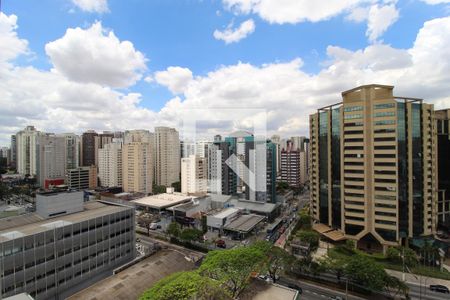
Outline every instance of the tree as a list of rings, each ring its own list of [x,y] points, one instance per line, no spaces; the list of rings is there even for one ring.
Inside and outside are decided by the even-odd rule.
[[[181,229],[180,225],[176,222],[171,222],[173,223],[170,223],[167,229],[167,233],[172,236],[177,237],[179,237],[181,233]]]
[[[267,260],[267,269],[270,277],[272,278],[273,282],[276,282],[278,275],[282,269],[285,269],[291,265],[295,259],[287,252],[281,248],[276,246],[272,246],[267,254],[268,259]]]
[[[148,235],[150,235],[150,225],[158,219],[158,217],[148,213],[142,213],[138,218],[138,222],[144,227],[147,229]]]
[[[371,259],[363,255],[353,255],[348,261],[344,269],[344,272],[348,279],[349,279],[355,283],[364,287],[368,290],[371,291],[379,292],[383,290],[386,284],[386,279],[388,275],[382,266]]]
[[[205,234],[208,230],[207,221],[207,217],[206,215],[202,215],[201,217],[201,221],[202,233]]]
[[[413,267],[417,265],[418,259],[416,253],[412,249],[405,247],[389,247],[386,253],[386,258],[391,261],[398,264],[403,263],[403,258],[405,264],[410,267]]]
[[[336,275],[337,280],[340,282],[342,275],[343,277],[346,262],[344,259],[331,257],[328,256],[320,262],[324,269],[328,270],[332,272]]]
[[[165,193],[166,191],[166,187],[163,185],[156,185],[156,183],[154,183],[152,187],[152,193],[156,195],[157,194]]]
[[[301,211],[299,213],[299,228],[302,228],[307,229],[311,228],[311,217],[307,212]]]
[[[317,232],[309,230],[302,230],[297,233],[297,235],[300,240],[306,242],[310,244],[310,247],[311,251],[316,251],[319,245],[320,236]]]
[[[201,276],[197,271],[191,271],[189,272],[180,272],[172,274],[159,281],[148,290],[141,295],[140,300],[170,300],[174,299],[187,300],[193,299],[212,300],[216,299],[223,300],[231,299],[226,290],[221,287],[219,282],[213,280],[207,277]]]
[[[241,247],[228,250],[216,250],[208,253],[199,269],[200,274],[207,276],[224,284],[230,292],[230,294],[233,298],[237,296],[242,289],[247,285],[251,272],[259,272],[265,257],[265,253],[262,251],[260,246],[250,246],[248,247]]]
[[[172,186],[175,190],[175,192],[181,192],[181,182],[180,181],[172,183],[171,188]]]
[[[183,230],[182,231],[179,237],[180,237],[180,239],[187,241],[191,241],[198,240],[203,235],[202,231],[194,228],[187,228]]]
[[[10,189],[7,185],[2,182],[0,182],[0,200],[4,200],[8,199],[11,194],[11,190]]]
[[[287,189],[289,188],[289,184],[287,182],[281,181],[277,183],[277,190],[281,192],[283,192]]]
[[[406,297],[408,295],[409,289],[405,282],[396,277],[387,275],[385,279],[385,288],[387,292],[391,294],[392,298],[396,298],[394,297],[399,293]],[[396,292],[392,296],[392,291]]]

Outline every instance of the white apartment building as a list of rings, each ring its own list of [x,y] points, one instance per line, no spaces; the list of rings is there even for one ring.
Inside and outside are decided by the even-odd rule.
[[[151,144],[140,142],[132,142],[123,145],[122,150],[122,187],[125,192],[139,192],[147,194],[152,192],[153,174],[153,150]]]
[[[122,187],[122,143],[114,143],[107,144],[101,149],[98,150],[98,176],[100,181],[100,185],[104,187]]]
[[[37,139],[41,132],[37,131],[34,126],[27,126],[24,130],[20,131],[16,134],[17,168],[17,172],[22,175],[28,174],[34,177],[37,173],[37,156],[36,151]]]
[[[174,183],[180,181],[180,163],[181,159],[180,150],[180,143],[179,134],[176,129],[167,127],[155,127],[155,148],[156,152],[155,169],[155,177],[157,185],[171,186]]]
[[[36,151],[38,160],[37,165],[37,174],[38,182],[41,187],[47,186],[45,185],[46,180],[59,179],[64,179],[66,171],[66,142],[64,137],[53,135],[55,134],[42,134],[37,138]]]
[[[207,193],[207,159],[194,155],[192,155],[187,158],[181,158],[181,193],[186,194]]]

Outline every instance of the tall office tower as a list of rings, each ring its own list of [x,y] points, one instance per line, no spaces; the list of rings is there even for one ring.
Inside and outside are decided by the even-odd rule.
[[[276,150],[276,154],[277,172],[277,177],[282,175],[281,174],[281,139],[279,135],[272,135],[271,140],[271,142],[275,144]]]
[[[41,187],[47,188],[51,185],[63,184],[66,172],[66,139],[63,137],[48,133],[42,134],[37,138],[36,153],[37,151],[37,176],[38,182]]]
[[[124,139],[124,132],[120,131],[116,131],[113,133],[114,137],[114,138],[119,139]]]
[[[300,148],[295,148],[293,142],[289,140],[287,143],[287,148],[281,150],[281,181],[288,183],[290,187],[299,188],[301,181],[300,176],[301,172],[300,171],[300,167],[301,153],[305,154],[298,149]]]
[[[181,192],[184,194],[201,194],[207,192],[207,169],[206,158],[203,158],[196,155],[192,155],[187,158],[181,158]]]
[[[291,141],[293,145],[293,149],[300,149],[300,151],[304,151],[304,143],[307,138],[303,136],[294,136],[290,138],[290,142]]]
[[[155,180],[157,185],[170,186],[174,183],[180,181],[180,163],[181,163],[179,134],[176,129],[167,127],[155,127],[155,131],[154,135],[155,139],[155,148],[156,152],[155,167]]]
[[[243,192],[244,186],[244,182],[243,178],[245,177],[245,170],[246,148],[246,143],[254,140],[253,133],[246,131],[237,131],[232,133],[224,139],[229,143],[233,150],[233,152],[236,156],[239,163],[236,166],[238,171],[236,175],[237,191],[239,193]]]
[[[317,113],[310,116],[311,190],[311,212],[315,223],[314,228],[333,240],[348,239],[356,240],[359,248],[371,250],[386,250],[388,246],[404,244],[408,238],[430,235],[435,232],[436,203],[437,185],[434,181],[437,175],[436,163],[435,120],[433,105],[423,103],[422,99],[399,97],[393,96],[393,86],[373,85],[364,85],[342,93],[343,102],[319,109]]]
[[[122,187],[122,143],[118,143],[112,142],[113,143],[105,144],[103,148],[98,150],[98,177],[100,182],[100,186],[107,187]]]
[[[222,136],[220,135],[215,135],[214,138],[214,142],[222,142]]]
[[[254,189],[244,182],[245,198],[250,201],[267,202],[276,203],[276,175],[277,171],[276,158],[276,145],[270,141],[262,141],[255,138],[253,141],[246,141],[245,152],[245,165],[254,175]],[[252,180],[250,179],[246,182],[252,182]],[[243,176],[250,178],[246,174]]]
[[[11,135],[11,144],[10,146],[11,152],[10,167],[14,169],[16,169],[17,165],[17,148],[16,135]]]
[[[79,158],[80,156],[80,137],[73,133],[65,133],[57,135],[65,139],[66,157],[66,169],[71,169],[78,168],[80,164]]]
[[[16,134],[17,158],[17,172],[20,174],[25,175],[27,174],[33,176],[37,175],[37,159],[36,146],[38,137],[41,135],[41,132],[37,131],[34,126],[27,126],[24,130],[20,131]]]
[[[146,194],[152,193],[153,175],[153,157],[152,159],[153,152],[152,145],[148,143],[138,142],[132,142],[130,143],[125,143],[122,148],[122,187],[125,192],[138,192]]]
[[[98,138],[98,134],[93,130],[88,130],[82,134],[81,143],[82,154],[81,156],[82,160],[81,165],[83,166],[87,166],[96,165],[96,153],[98,141],[97,136]]]
[[[450,227],[450,109],[436,111],[437,131],[438,155],[437,159],[438,171],[438,194],[437,217],[438,225],[448,228]]]
[[[237,192],[237,176],[229,166],[226,162],[234,152],[234,148],[229,141],[224,141],[220,142],[214,142],[212,146],[209,147],[208,152],[208,191],[213,194],[228,195],[235,195]]]
[[[81,190],[94,189],[97,187],[97,167],[93,165],[92,166],[82,167],[66,170],[66,183],[69,189],[77,190]]]

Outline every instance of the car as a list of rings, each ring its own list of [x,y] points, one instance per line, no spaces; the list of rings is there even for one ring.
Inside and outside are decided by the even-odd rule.
[[[334,296],[329,298],[331,299],[329,300],[342,300],[344,299],[340,296]]]
[[[450,289],[449,291],[448,287],[441,285],[430,285],[430,287],[429,287],[431,291],[443,293],[448,294],[450,294]]]
[[[226,248],[226,244],[224,240],[217,240],[216,242],[216,246],[220,248]]]
[[[288,283],[287,286],[288,287],[292,289],[294,289],[298,291],[300,295],[301,293],[302,295],[302,288],[296,284],[292,283]]]
[[[140,242],[141,241],[140,238],[136,238],[136,242]]]

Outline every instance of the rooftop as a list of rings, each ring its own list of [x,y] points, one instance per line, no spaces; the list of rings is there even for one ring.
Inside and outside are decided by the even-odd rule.
[[[225,218],[239,211],[239,209],[237,208],[229,207],[231,208],[227,208],[221,211],[216,214],[214,214],[214,218],[215,217],[220,219]]]
[[[233,199],[229,203],[235,207],[236,207],[249,210],[252,211],[264,213],[271,213],[278,205],[279,204],[265,202],[249,201]]]
[[[144,197],[136,200],[130,201],[139,206],[143,206],[157,209],[161,209],[166,208],[182,203],[188,202],[198,197],[189,196],[181,193],[165,193]]]
[[[247,215],[242,215],[240,216],[225,227],[225,229],[233,231],[247,233],[251,231],[254,227],[265,219],[265,217],[257,215],[251,214]]]
[[[130,208],[121,206],[108,204],[97,201],[86,202],[84,206],[84,211],[49,219],[45,219],[34,213],[0,219],[0,242],[8,241],[13,239],[46,231],[50,228],[61,227],[69,224],[82,222],[94,218],[125,210]]]

